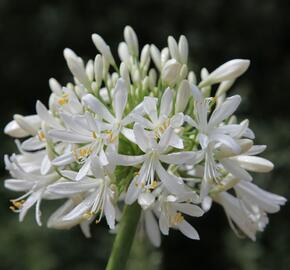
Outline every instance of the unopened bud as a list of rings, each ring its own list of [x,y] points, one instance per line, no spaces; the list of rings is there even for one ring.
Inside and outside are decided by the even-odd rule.
[[[97,34],[93,34],[92,37],[93,42],[96,47],[106,59],[108,63],[112,65],[112,66],[116,66],[115,61],[112,55],[110,48],[106,43],[101,36]]]
[[[162,80],[169,85],[174,85],[178,80],[180,78],[181,64],[176,61],[175,59],[170,59],[172,60],[167,61],[162,70]]]
[[[185,109],[188,103],[188,101],[191,95],[191,90],[189,82],[187,80],[183,80],[180,85],[177,92],[175,107],[175,112],[183,112]]]
[[[202,87],[228,80],[233,80],[240,76],[248,69],[250,62],[249,60],[239,59],[235,59],[230,61],[229,61],[219,67],[209,74],[209,76],[199,84],[199,87]]]
[[[124,38],[128,46],[129,51],[134,57],[138,57],[139,53],[139,49],[138,40],[137,36],[134,30],[130,26],[126,26],[124,30]]]
[[[90,89],[90,85],[91,85],[90,81],[86,73],[82,59],[75,54],[71,49],[66,48],[64,51],[64,56],[66,60],[68,66],[70,70],[76,79],[81,83],[88,89]]]

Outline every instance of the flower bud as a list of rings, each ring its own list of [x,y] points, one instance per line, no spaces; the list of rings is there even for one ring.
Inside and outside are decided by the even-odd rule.
[[[93,34],[92,37],[93,42],[96,47],[106,59],[108,63],[112,65],[112,66],[116,66],[115,61],[112,55],[110,48],[106,43],[101,36],[97,34]]]
[[[144,46],[141,52],[140,63],[141,67],[143,67],[147,65],[148,65],[148,64],[150,60],[150,47],[148,44]]]
[[[150,47],[150,53],[153,61],[158,70],[161,71],[161,54],[159,50],[156,46],[152,44]]]
[[[272,170],[274,166],[273,163],[268,160],[265,159],[260,157],[254,156],[239,155],[239,156],[232,157],[231,159],[237,161],[241,167],[245,169],[250,171],[264,173],[268,172]]]
[[[52,91],[53,92],[57,95],[59,96],[62,95],[62,88],[61,86],[56,79],[52,78],[50,78],[49,81],[49,86]]]
[[[96,55],[94,62],[94,75],[96,84],[95,86],[97,90],[100,86],[101,86],[103,77],[103,62],[102,57],[99,53],[98,55]]]
[[[93,81],[94,77],[94,62],[91,60],[89,60],[86,65],[86,66],[85,70],[88,77],[90,81]]]
[[[181,63],[186,64],[187,64],[188,58],[188,42],[185,36],[183,35],[181,35],[179,41],[178,46],[180,58]]]
[[[168,61],[169,57],[169,49],[166,47],[162,49],[161,54],[161,66],[162,68],[167,61]]]
[[[180,78],[178,79],[182,80],[186,78],[188,71],[187,65],[183,64],[180,71]]]
[[[139,53],[139,49],[138,40],[137,36],[134,30],[130,26],[126,26],[124,30],[124,38],[128,46],[129,51],[133,56],[138,57]]]
[[[6,125],[4,129],[4,133],[15,138],[22,138],[31,135],[31,133],[21,127],[16,120],[13,120]],[[35,126],[38,128],[40,127],[40,120],[38,116],[39,115],[33,115],[29,116],[26,116],[25,119],[26,122],[30,123],[30,125]],[[35,131],[33,128],[33,132],[35,135]]]
[[[172,59],[167,61],[162,70],[162,80],[169,85],[173,85],[178,81],[181,69],[181,64],[176,61],[175,59]]]
[[[123,78],[126,83],[128,89],[130,89],[130,79],[129,72],[126,65],[124,65],[126,64],[122,62],[120,66],[120,74],[122,78]]]
[[[183,80],[180,85],[177,92],[175,107],[175,111],[176,113],[184,111],[188,103],[188,101],[191,95],[191,90],[189,82],[187,80]]]
[[[221,82],[218,88],[215,96],[217,97],[222,95],[228,91],[231,87],[234,84],[235,80],[229,80]]]
[[[150,208],[150,207],[155,201],[155,197],[152,193],[146,192],[142,193],[141,193],[138,198],[138,202],[139,204],[142,208],[142,209],[146,210],[146,209]]]
[[[124,42],[120,42],[122,43],[119,43],[118,49],[118,53],[119,57],[123,63],[124,62],[129,68],[130,64],[130,55],[128,47],[126,43]]]
[[[88,89],[90,89],[90,85],[91,85],[90,81],[86,73],[82,59],[75,54],[71,49],[66,48],[64,51],[64,56],[66,60],[68,66],[74,77]]]
[[[208,77],[199,84],[199,87],[202,87],[217,83],[223,81],[229,80],[233,80],[240,76],[248,69],[250,62],[249,60],[239,59],[235,59],[227,62],[216,69],[211,73],[210,73]]]
[[[179,48],[178,47],[176,40],[171,36],[169,36],[168,39],[168,46],[170,53],[171,57],[180,62]]]
[[[32,136],[36,135],[39,128],[40,128],[41,122],[38,116],[37,117],[35,116],[25,117],[21,115],[15,114],[14,117],[14,119],[20,128],[24,130],[26,133]]]
[[[195,73],[192,71],[191,70],[188,74],[188,80],[190,84],[192,84],[196,85],[197,81]]]
[[[149,86],[151,90],[155,87],[157,79],[157,73],[155,69],[153,67],[151,70],[150,68],[149,75]]]

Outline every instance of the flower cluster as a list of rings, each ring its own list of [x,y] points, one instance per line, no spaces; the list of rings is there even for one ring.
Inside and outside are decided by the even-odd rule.
[[[70,49],[64,49],[64,56],[74,80],[63,87],[53,77],[49,81],[51,92],[48,108],[38,100],[36,104],[36,114],[27,116],[18,115],[5,127],[5,133],[15,138],[20,153],[5,157],[5,164],[12,178],[5,180],[5,187],[25,194],[11,201],[11,209],[19,214],[19,220],[23,220],[29,209],[35,206],[35,216],[37,223],[41,226],[41,214],[40,205],[42,200],[67,199],[50,217],[47,224],[50,228],[67,229],[79,224],[85,235],[90,236],[89,226],[93,222],[98,223],[104,216],[110,229],[114,230],[122,214],[123,205],[137,203],[142,209],[140,224],[154,245],[159,246],[161,241],[161,233],[168,236],[170,228],[177,229],[191,239],[199,239],[198,231],[186,220],[186,216],[199,217],[211,208],[212,201],[223,206],[232,228],[254,240],[257,231],[262,231],[268,223],[267,214],[277,212],[287,199],[263,190],[254,184],[250,172],[268,173],[273,167],[272,162],[257,156],[267,147],[254,144],[254,133],[249,127],[249,120],[238,121],[234,114],[241,101],[239,94],[227,98],[226,94],[237,78],[245,72],[249,65],[249,60],[237,59],[228,61],[210,73],[203,67],[198,83],[195,73],[188,68],[188,40],[182,35],[177,42],[171,35],[168,39],[168,46],[160,50],[154,45],[145,45],[140,52],[137,36],[130,26],[124,28],[124,41],[117,46],[120,62],[118,67],[109,47],[97,33],[92,35],[93,42],[99,52],[93,60],[84,61]]]

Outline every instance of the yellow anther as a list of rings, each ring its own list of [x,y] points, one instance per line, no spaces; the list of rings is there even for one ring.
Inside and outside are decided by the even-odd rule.
[[[97,139],[97,135],[95,131],[92,132],[92,137],[95,139]]]
[[[141,184],[142,188],[146,187],[145,186],[145,183],[143,181]]]
[[[179,212],[177,212],[171,219],[171,223],[176,226],[177,225],[184,221],[184,219],[183,215]]]
[[[37,135],[40,142],[41,141],[45,141],[45,135],[43,131],[39,131]]]
[[[150,187],[152,188],[150,189],[156,189],[158,186],[158,182],[156,181],[154,181],[152,182]]]
[[[62,97],[58,99],[58,104],[62,106],[68,103],[69,100],[68,95],[69,94],[63,94],[63,96]]]
[[[118,136],[113,137],[113,132],[111,131],[107,131],[109,142],[112,143],[116,140]]]
[[[86,212],[82,215],[83,219],[84,219],[88,220],[92,218],[93,214],[94,213],[88,211]]]
[[[25,200],[18,201],[14,201],[12,200],[11,202],[13,205],[9,207],[9,209],[15,212],[16,211],[22,208],[25,201]]]
[[[138,182],[136,180],[134,183],[135,187],[138,187]]]
[[[73,153],[76,160],[80,160],[87,157],[92,154],[92,149],[88,148],[80,148],[82,149],[77,149],[73,150]]]
[[[95,224],[99,224],[100,223],[100,219],[96,219],[95,222]]]

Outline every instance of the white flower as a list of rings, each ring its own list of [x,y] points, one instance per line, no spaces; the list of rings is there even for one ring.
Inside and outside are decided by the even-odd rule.
[[[126,105],[127,104],[128,92],[124,79],[119,79],[114,90],[113,101],[114,115],[108,110],[104,104],[100,102],[97,98],[89,94],[83,97],[83,102],[99,117],[104,120],[104,129],[108,130],[109,140],[110,143],[117,142],[119,137],[120,132],[126,137],[130,140],[134,140],[131,129],[124,127],[129,124],[134,120],[131,117],[132,113],[138,113],[142,114],[143,109],[141,104],[137,107],[130,113],[127,116],[123,117]]]
[[[66,151],[52,161],[52,164],[58,166],[64,166],[72,163],[73,162],[78,162],[81,166],[81,167],[77,174],[76,179],[79,180],[86,176],[90,169],[92,160],[95,155],[99,155],[100,158],[103,164],[107,164],[108,162],[106,156],[104,152],[104,137],[101,133],[101,129],[99,124],[88,112],[83,116],[73,116],[62,113],[61,116],[65,125],[67,129],[66,130],[60,129],[54,129],[49,131],[49,137],[72,144],[76,145]]]
[[[173,107],[173,91],[169,88],[167,88],[162,96],[160,104],[159,116],[158,114],[157,105],[158,99],[153,97],[144,97],[143,107],[145,112],[149,119],[149,120],[143,116],[136,113],[132,113],[132,118],[144,128],[152,130],[157,138],[159,138],[169,126],[173,128],[179,128],[183,123],[183,113],[178,113],[172,116],[171,115]]]
[[[60,197],[72,197],[79,194],[83,199],[71,209],[64,214],[61,218],[62,222],[68,221],[72,221],[84,219],[92,220],[97,216],[96,222],[99,222],[104,214],[110,229],[115,229],[115,207],[113,204],[113,200],[116,192],[111,184],[111,179],[114,168],[110,166],[104,167],[100,162],[97,157],[93,157],[91,164],[91,170],[93,174],[93,177],[87,177],[79,181],[63,181],[56,183],[48,188],[49,192]]]
[[[186,202],[188,200],[184,200],[184,198],[179,198],[175,196],[170,195],[166,196],[160,198],[160,210],[159,225],[161,232],[165,235],[169,235],[169,228],[174,228],[179,230],[187,237],[192,239],[199,240],[199,236],[197,232],[184,218],[183,214],[189,215],[195,217],[199,217],[203,215],[203,212],[201,208],[193,204]]]
[[[142,165],[139,172],[130,183],[126,196],[126,203],[131,204],[137,199],[142,190],[148,190],[156,188],[159,184],[155,179],[155,171],[162,183],[168,190],[174,194],[182,194],[186,192],[184,184],[181,178],[168,173],[161,164],[161,162],[169,164],[180,164],[184,163],[188,160],[193,158],[194,154],[193,152],[177,152],[169,154],[166,154],[170,145],[177,148],[183,148],[182,140],[176,135],[171,127],[167,128],[165,132],[161,135],[159,143],[157,143],[152,134],[146,132],[139,124],[135,124],[134,129],[134,133],[136,138],[136,142],[141,150],[145,153],[144,155],[134,156],[127,156],[118,154],[116,158],[117,165],[130,166],[142,163]]]
[[[286,199],[282,197],[275,194],[270,193],[259,188],[255,185],[249,182],[241,181],[235,187],[235,191],[237,192],[238,198],[236,198],[232,195],[226,192],[222,192],[214,196],[214,200],[223,206],[228,217],[233,230],[237,232],[234,225],[238,226],[247,236],[253,240],[256,240],[256,231],[263,231],[265,227],[268,223],[267,213],[274,213],[280,210],[280,205],[285,205]],[[234,224],[231,223],[233,220]]]
[[[195,121],[187,115],[185,118],[187,122],[198,130],[198,140],[200,145],[204,152],[205,158],[205,166],[204,179],[202,193],[207,193],[208,185],[212,180],[217,181],[219,177],[218,168],[214,159],[214,149],[221,144],[226,146],[234,153],[238,154],[241,150],[240,146],[233,137],[238,134],[243,130],[243,126],[237,125],[220,125],[223,121],[232,115],[237,108],[241,100],[240,96],[236,95],[226,99],[219,107],[214,110],[208,120],[208,115],[210,104],[210,99],[205,99],[197,88],[193,86],[192,90],[195,101],[194,113]],[[203,196],[207,194],[203,194]]]
[[[6,168],[10,173],[13,178],[5,180],[5,187],[11,190],[19,192],[27,192],[21,196],[16,199],[11,200],[12,204],[11,209],[19,214],[19,220],[22,221],[30,208],[35,204],[36,205],[35,214],[35,218],[38,224],[41,225],[41,216],[40,205],[43,198],[50,198],[46,192],[47,186],[59,179],[59,176],[54,172],[45,176],[33,173],[27,172],[21,167],[17,161],[17,157],[13,156],[9,159],[8,156],[5,156],[5,162]]]
[[[37,100],[35,115],[14,115],[14,119],[5,128],[4,133],[21,140],[16,141],[19,153],[5,158],[6,167],[12,177],[4,182],[6,188],[25,193],[17,199],[12,200],[11,210],[19,213],[20,222],[32,206],[36,204],[35,219],[40,226],[40,204],[43,199],[49,200],[68,199],[50,217],[46,225],[51,228],[68,229],[79,224],[86,237],[90,237],[90,225],[95,220],[97,224],[102,217],[106,218],[109,228],[114,230],[121,214],[118,207],[135,202],[142,208],[141,220],[151,242],[156,246],[161,245],[161,234],[168,235],[170,228],[177,229],[192,239],[200,239],[196,230],[184,219],[184,215],[199,217],[211,208],[212,202],[217,202],[223,206],[233,228],[237,227],[254,240],[256,231],[262,231],[268,222],[267,213],[277,212],[287,199],[265,191],[253,185],[249,171],[267,173],[274,167],[271,162],[258,156],[266,147],[253,144],[255,136],[249,127],[249,121],[245,120],[239,123],[233,114],[242,100],[240,96],[227,97],[227,92],[236,80],[249,67],[249,60],[237,59],[229,61],[210,73],[203,67],[200,73],[202,82],[198,83],[196,73],[188,67],[188,42],[184,35],[177,41],[170,35],[167,46],[161,49],[145,43],[139,54],[139,45],[136,33],[129,25],[124,28],[124,41],[117,46],[121,65],[116,64],[109,47],[99,34],[92,34],[92,40],[100,53],[85,62],[70,49],[64,49],[64,56],[74,79],[63,87],[53,77],[49,81],[51,93],[47,107]],[[212,84],[220,84],[215,89]]]

